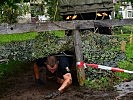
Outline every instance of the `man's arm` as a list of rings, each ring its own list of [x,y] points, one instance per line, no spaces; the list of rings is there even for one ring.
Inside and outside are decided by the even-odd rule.
[[[72,83],[72,78],[71,73],[65,73],[67,74],[63,75],[64,80],[62,84],[58,90],[62,93],[63,93],[65,89],[69,87]]]

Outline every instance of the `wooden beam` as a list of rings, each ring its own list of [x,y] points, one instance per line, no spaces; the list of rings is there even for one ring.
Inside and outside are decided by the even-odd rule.
[[[0,34],[8,34],[17,33],[32,32],[32,31],[37,32],[47,31],[58,30],[71,30],[76,29],[77,26],[80,29],[88,29],[98,27],[113,27],[118,26],[129,25],[133,25],[133,19],[123,19],[121,20],[81,20],[65,21],[50,22],[38,23],[25,23],[21,24],[19,23],[11,25],[7,24],[1,24],[0,27]]]
[[[133,25],[133,19],[119,19],[121,20],[117,19],[112,19],[114,20],[101,20],[103,21],[99,20],[96,20],[94,21],[95,25],[101,26],[102,27],[111,27],[120,26],[129,25]],[[107,25],[108,26],[106,26],[106,25]]]
[[[35,31],[33,32],[36,32],[48,31],[57,30],[61,30],[74,29],[74,27],[72,23],[70,22],[66,22],[62,21],[60,22],[51,22],[37,23],[21,23],[21,24],[19,23],[11,25],[6,24],[0,25],[0,33],[3,34],[20,33],[29,32]]]
[[[74,40],[75,51],[76,57],[76,61],[79,62],[83,62],[83,58],[82,49],[82,45],[81,41],[80,32],[78,30],[74,30],[73,32]],[[75,67],[77,68],[77,75],[78,81],[81,87],[82,86],[83,86],[85,82],[85,75],[84,66],[82,65],[80,66]]]

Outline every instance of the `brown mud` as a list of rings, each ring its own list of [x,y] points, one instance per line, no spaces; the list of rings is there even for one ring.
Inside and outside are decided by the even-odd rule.
[[[0,89],[0,93],[0,100],[46,100],[45,97],[48,93],[52,92],[57,90],[59,86],[57,83],[53,82],[48,82],[48,84],[44,86],[40,86],[36,85],[32,68],[32,66],[30,66],[29,70],[27,72],[21,73],[21,75],[17,77],[10,77],[6,79],[5,80],[7,81],[2,83],[4,84],[0,86],[5,86],[2,88],[6,90],[4,91],[2,91],[2,94]],[[125,95],[122,96],[118,94],[119,93],[115,90],[102,91],[94,90],[88,88],[82,87],[78,87],[80,86],[74,84],[68,88],[65,93],[64,93],[60,96],[59,96],[55,98],[50,100],[133,100],[133,93],[130,93],[130,92]],[[6,88],[6,84],[8,84],[7,86]]]

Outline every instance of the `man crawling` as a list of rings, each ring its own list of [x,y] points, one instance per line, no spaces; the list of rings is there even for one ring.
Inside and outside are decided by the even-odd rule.
[[[66,89],[72,84],[72,77],[69,69],[70,63],[69,58],[66,56],[61,56],[57,59],[59,60],[57,60],[56,56],[48,56],[47,59],[43,58],[40,58],[35,61],[37,62],[35,62],[33,67],[35,75],[36,82],[39,84],[43,84],[44,83],[40,78],[40,71],[39,71],[41,67],[46,67],[46,79],[49,80],[54,80],[61,84],[61,85],[56,92],[54,92],[44,97],[48,99],[55,98],[57,96],[62,94],[65,90]]]

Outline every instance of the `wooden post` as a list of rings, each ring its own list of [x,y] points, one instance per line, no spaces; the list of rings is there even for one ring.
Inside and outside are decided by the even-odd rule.
[[[123,30],[121,28],[121,34],[123,34]]]
[[[129,41],[130,44],[132,44],[132,33],[129,38],[130,38]]]
[[[83,62],[83,58],[82,49],[81,39],[80,35],[79,30],[74,30],[73,32],[74,40],[74,44],[75,48],[76,58],[77,62]],[[76,64],[77,68],[76,66],[77,71],[77,75],[78,81],[80,86],[83,86],[85,82],[85,76],[84,65],[80,65],[80,67],[77,65]]]
[[[121,41],[121,48],[122,52],[125,52],[126,45],[126,41]]]

